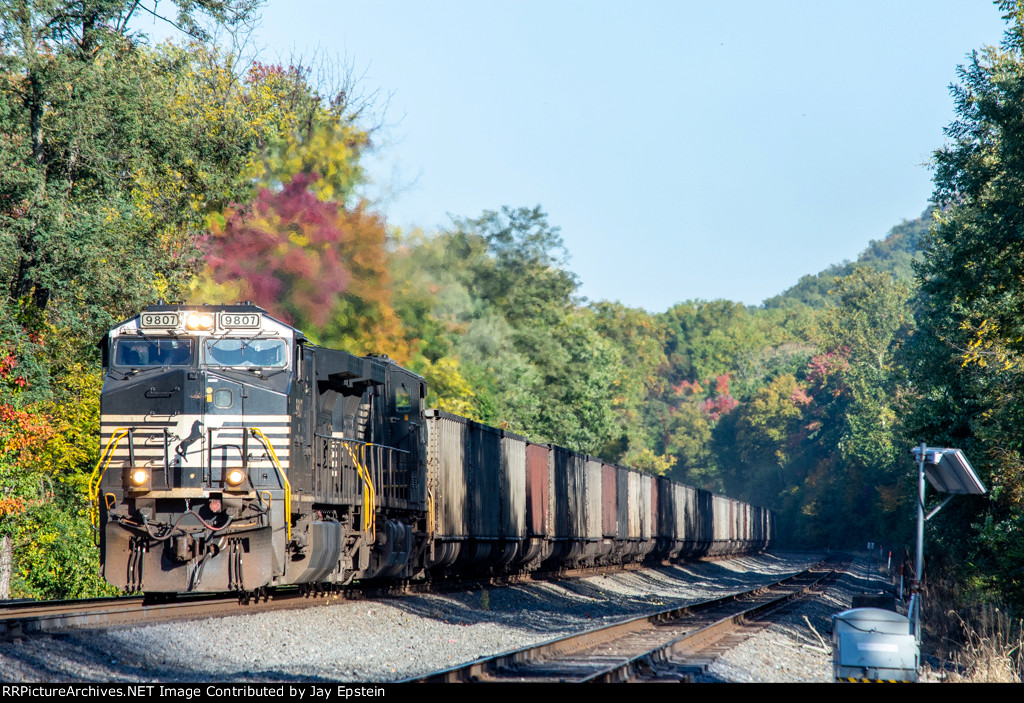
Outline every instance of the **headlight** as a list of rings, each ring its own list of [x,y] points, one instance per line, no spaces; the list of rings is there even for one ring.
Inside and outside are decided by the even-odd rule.
[[[190,330],[212,330],[214,327],[214,316],[210,313],[204,313],[194,312],[188,314],[186,318],[186,327]]]
[[[141,468],[133,468],[128,474],[127,478],[131,488],[136,489],[147,489],[150,481],[150,476],[148,470]]]
[[[240,469],[232,469],[227,472],[225,479],[227,484],[232,487],[238,487],[246,480],[246,472]]]

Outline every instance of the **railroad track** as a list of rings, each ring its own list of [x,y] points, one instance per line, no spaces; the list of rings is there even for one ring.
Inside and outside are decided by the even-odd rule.
[[[274,590],[263,596],[242,599],[236,594],[178,594],[147,596],[142,595],[70,600],[36,601],[0,601],[0,640],[9,640],[34,635],[84,629],[99,629],[192,619],[225,616],[314,606],[341,600],[353,600],[401,594],[434,593],[471,588],[475,585],[485,587],[507,585],[528,579],[542,580],[588,576],[638,568],[631,565],[490,578],[480,580],[466,579],[399,586],[391,584],[369,584],[337,587],[322,591],[295,587]]]
[[[327,599],[339,599],[346,596],[342,592],[309,593],[293,589],[241,603],[237,595],[206,594],[168,598],[157,598],[146,596],[130,596],[61,601],[32,601],[0,604],[0,638],[11,640],[30,635],[85,629],[102,629],[123,626],[133,626],[178,620],[203,618],[287,609],[324,604]]]
[[[296,589],[280,590],[242,602],[237,595],[217,594],[178,595],[169,597],[129,596],[60,601],[12,601],[0,603],[0,639],[11,640],[29,636],[87,629],[99,629],[281,610],[323,605],[327,603],[380,596],[385,592],[393,594],[403,589],[362,588],[353,586],[322,592]],[[437,582],[428,590],[435,592],[468,587],[466,581],[457,583]],[[533,577],[544,580],[566,576],[566,574],[537,574]],[[448,680],[472,680],[474,675],[464,676],[453,673]],[[408,592],[425,593],[424,586],[409,587]],[[592,575],[596,571],[608,574],[608,569],[602,568],[575,575]],[[488,585],[501,585],[493,578]]]
[[[736,645],[750,634],[748,624],[829,583],[845,567],[834,559],[764,587],[722,598],[682,607],[665,610],[476,661],[404,681],[414,682],[620,682],[641,679],[684,680],[705,669],[718,653]]]

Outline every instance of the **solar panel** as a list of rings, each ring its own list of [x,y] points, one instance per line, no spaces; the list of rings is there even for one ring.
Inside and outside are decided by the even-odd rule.
[[[954,448],[941,448],[925,447],[924,466],[926,477],[933,487],[939,492],[963,495],[980,495],[985,493],[986,489],[961,450]],[[919,447],[912,450],[916,461],[921,461],[921,451]]]

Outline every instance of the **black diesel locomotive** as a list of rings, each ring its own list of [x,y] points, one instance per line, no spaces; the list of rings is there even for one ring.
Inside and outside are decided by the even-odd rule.
[[[453,415],[425,408],[426,382],[383,356],[361,357],[313,345],[298,331],[250,304],[217,306],[156,305],[111,330],[103,345],[106,376],[101,398],[101,457],[90,484],[106,580],[130,592],[255,591],[292,584],[346,584],[355,579],[415,579],[459,573],[496,574],[527,570],[760,551],[767,546],[773,531],[771,512],[551,445],[542,444]]]

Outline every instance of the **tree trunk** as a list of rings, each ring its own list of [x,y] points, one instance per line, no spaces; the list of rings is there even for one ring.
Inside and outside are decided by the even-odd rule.
[[[4,534],[0,543],[0,600],[5,600],[10,598],[10,582],[12,570],[13,556],[13,540],[9,534]]]

